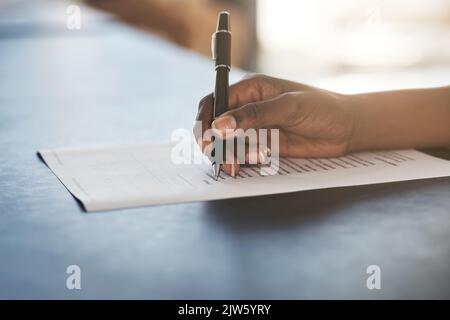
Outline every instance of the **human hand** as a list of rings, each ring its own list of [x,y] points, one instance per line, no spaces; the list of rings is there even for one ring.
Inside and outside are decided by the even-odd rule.
[[[210,139],[205,139],[204,134],[211,127],[225,136],[225,130],[248,129],[279,129],[279,157],[333,157],[343,155],[351,150],[352,138],[354,127],[354,113],[348,96],[293,82],[261,75],[255,75],[245,78],[239,82],[230,86],[229,93],[229,110],[212,122],[213,101],[212,94],[205,97],[200,101],[196,126],[201,125],[201,130],[194,128],[198,144],[206,154],[211,143]],[[226,173],[233,176],[239,172],[240,165],[235,161],[231,163],[225,163],[222,168]]]

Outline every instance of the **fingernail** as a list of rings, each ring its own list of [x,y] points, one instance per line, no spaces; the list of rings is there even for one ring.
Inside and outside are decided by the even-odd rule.
[[[236,121],[234,117],[232,116],[227,115],[227,116],[220,117],[214,120],[212,124],[212,127],[216,129],[222,129],[220,130],[227,129],[236,129]]]

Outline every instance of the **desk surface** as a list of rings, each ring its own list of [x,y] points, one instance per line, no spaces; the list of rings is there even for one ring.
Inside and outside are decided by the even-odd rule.
[[[35,155],[40,148],[168,140],[173,129],[181,127],[190,128],[199,98],[211,90],[213,75],[210,61],[149,36],[133,31],[114,22],[106,22],[96,30],[38,36],[4,37],[0,39],[0,255],[0,298],[450,298],[450,178],[304,192],[273,196],[150,207],[99,213],[84,213],[59,181]],[[82,290],[66,290],[66,267],[73,264],[80,265],[82,274]],[[382,273],[382,290],[366,289],[366,267],[373,264],[380,265]]]

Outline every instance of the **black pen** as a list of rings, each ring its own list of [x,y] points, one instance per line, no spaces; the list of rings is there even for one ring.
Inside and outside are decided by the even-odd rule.
[[[229,74],[231,67],[231,47],[230,14],[225,11],[221,11],[218,16],[216,32],[212,36],[212,57],[215,62],[216,79],[215,82],[214,97],[213,120],[222,114],[227,111],[228,104]],[[222,164],[214,162],[212,165],[213,171],[213,175],[217,181],[220,174]]]

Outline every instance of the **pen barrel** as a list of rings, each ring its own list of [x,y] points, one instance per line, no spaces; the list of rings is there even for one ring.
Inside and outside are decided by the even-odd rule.
[[[224,67],[220,67],[216,69],[216,77],[214,95],[214,119],[227,111],[228,107],[228,101],[229,79],[229,70]]]
[[[212,57],[214,61],[215,59],[215,64],[216,68],[224,67],[231,68],[231,33],[226,30],[219,30],[214,33],[212,37]]]

